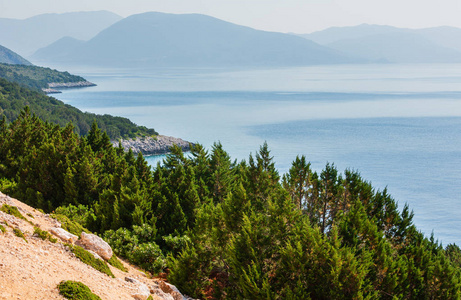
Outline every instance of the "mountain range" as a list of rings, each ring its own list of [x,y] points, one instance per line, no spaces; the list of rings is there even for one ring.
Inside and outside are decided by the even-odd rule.
[[[343,53],[360,57],[372,62],[413,63],[457,63],[461,62],[461,29],[447,26],[422,29],[410,29],[379,25],[362,24],[357,26],[347,27],[334,27],[309,34],[304,34],[298,35],[325,46]]]
[[[461,29],[447,26],[421,29],[411,29],[380,25],[365,24],[347,27],[334,27],[308,34],[289,34],[257,30],[223,21],[209,16],[196,14],[171,14],[152,12],[134,15],[124,18],[106,11],[57,14],[45,14],[22,20],[0,19],[0,44],[24,56],[34,63],[45,65],[58,65],[62,66],[79,65],[110,67],[148,68],[153,67],[259,67],[300,66],[320,64],[361,63],[461,63]]]
[[[65,36],[67,36],[82,40],[88,40],[105,28],[122,19],[122,17],[107,11],[97,11],[93,12],[81,12],[57,14],[44,14],[21,20],[16,19],[0,18],[0,44],[25,57],[29,56],[39,49],[48,45]]]
[[[109,66],[137,67],[142,66],[205,67],[226,66],[231,67],[240,66],[292,66],[318,64],[349,63],[361,61],[300,37],[281,33],[261,31],[223,21],[209,16],[196,14],[182,14],[182,15],[151,12],[130,16],[116,23],[101,32],[93,38],[86,42],[80,42],[70,38],[63,39],[35,53],[31,58],[35,61],[50,61],[68,64],[79,64]]]

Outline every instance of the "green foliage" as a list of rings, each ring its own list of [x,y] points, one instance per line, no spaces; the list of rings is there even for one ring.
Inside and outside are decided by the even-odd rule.
[[[444,249],[432,238],[424,237],[413,224],[413,213],[407,205],[400,209],[387,190],[377,191],[355,171],[347,170],[342,175],[332,163],[318,172],[313,170],[305,157],[297,157],[288,173],[280,178],[267,145],[263,145],[248,161],[233,162],[220,144],[215,144],[209,154],[201,145],[193,145],[191,155],[185,155],[179,147],[173,147],[164,162],[151,171],[143,157],[111,146],[106,135],[94,123],[87,138],[78,137],[70,126],[63,128],[40,120],[26,109],[13,123],[0,122],[0,166],[3,178],[17,183],[13,189],[13,195],[33,206],[49,211],[55,210],[65,229],[79,235],[83,225],[104,236],[116,254],[153,273],[168,269],[168,279],[186,294],[199,298],[222,299],[459,299],[461,295],[461,252],[455,244]]]
[[[14,190],[16,186],[16,182],[14,180],[5,178],[0,178],[0,191],[1,191],[5,194],[11,194]],[[2,170],[2,166],[0,163],[0,173]]]
[[[34,234],[36,235],[43,240],[48,240],[53,243],[56,243],[57,241],[57,239],[52,236],[48,231],[42,230],[38,227],[34,226]]]
[[[128,268],[127,270],[125,267],[117,257],[115,254],[108,260],[108,263],[116,268],[117,268],[124,272],[128,272]]]
[[[75,235],[80,236],[82,232],[89,233],[91,232],[78,223],[69,219],[66,215],[58,214],[53,214],[50,216],[56,219],[61,223],[61,227],[65,230]]]
[[[3,234],[4,232],[5,234],[6,230],[4,226],[0,224],[0,230]]]
[[[105,261],[96,258],[90,253],[81,247],[80,246],[72,245],[67,245],[76,256],[78,258],[84,263],[89,265],[99,271],[111,277],[115,278],[115,277]]]
[[[154,242],[155,238],[155,228],[145,224],[142,226],[133,226],[133,230],[131,231],[125,228],[121,228],[116,231],[110,230],[105,232],[104,238],[110,245],[115,253],[129,260],[130,262],[139,266],[147,271],[154,273],[160,273],[166,266],[166,260],[159,246]]]
[[[61,295],[66,298],[72,300],[101,300],[101,298],[93,293],[91,291],[87,286],[80,282],[72,281],[63,281],[58,284],[58,289]]]
[[[27,221],[27,220],[19,211],[17,207],[8,205],[9,204],[4,204],[0,207],[0,211],[2,211],[6,213],[14,216],[20,219]]]
[[[70,204],[66,206],[61,206],[55,209],[54,214],[58,217],[60,221],[63,220],[70,227],[78,227],[77,233],[78,232],[80,233],[76,235],[80,235],[82,231],[89,233],[89,232],[86,228],[91,226],[95,221],[96,218],[92,209],[87,206],[79,204],[80,205],[76,206]]]
[[[23,232],[18,228],[13,228],[13,231],[16,236],[21,238],[25,241],[28,242]]]
[[[110,116],[111,115],[99,115],[83,112],[52,97],[47,96],[40,92],[34,91],[0,78],[0,118],[5,117],[6,122],[11,122],[17,119],[21,114],[21,110],[28,106],[31,112],[39,118],[59,125],[64,127],[72,123],[72,131],[83,136],[89,134],[92,125],[95,120],[102,130],[105,131],[110,139],[129,138],[140,136],[153,136],[159,134],[153,129],[149,129],[143,126],[138,126],[126,118]]]
[[[29,65],[16,65],[0,63],[0,77],[9,81],[14,82],[28,88],[39,91],[44,88],[48,88],[48,83],[65,83],[85,81],[85,79],[79,76],[72,75],[67,72],[61,72],[47,68]]]

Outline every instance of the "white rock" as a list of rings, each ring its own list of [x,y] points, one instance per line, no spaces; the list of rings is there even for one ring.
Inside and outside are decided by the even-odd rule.
[[[112,257],[113,253],[112,249],[111,249],[110,245],[101,238],[93,234],[87,234],[84,232],[82,232],[80,241],[79,242],[85,249],[93,251],[106,260],[108,260]]]
[[[143,283],[135,279],[129,277],[125,277],[125,280],[128,282],[132,283],[136,286],[135,290],[132,294],[132,297],[138,300],[146,300],[150,295],[150,289]]]
[[[55,227],[57,228],[52,228],[51,227],[50,232],[62,240],[69,243],[73,243],[78,240],[78,236],[72,234],[61,228]]]

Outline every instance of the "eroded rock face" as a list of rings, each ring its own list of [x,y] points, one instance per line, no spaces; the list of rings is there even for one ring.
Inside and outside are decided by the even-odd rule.
[[[144,155],[161,154],[169,152],[171,147],[175,145],[179,146],[184,151],[190,151],[190,143],[181,139],[173,137],[159,135],[155,137],[138,137],[134,139],[126,140],[121,140],[120,142],[125,151],[132,150],[134,154],[142,153]],[[113,145],[118,147],[119,141],[112,141]]]
[[[74,244],[73,243],[78,240],[78,236],[72,234],[61,228],[55,227],[57,228],[52,228],[51,227],[50,232],[65,242]]]
[[[85,249],[93,251],[106,260],[108,260],[112,257],[113,253],[112,249],[111,249],[110,245],[101,238],[93,234],[88,234],[82,231],[81,238],[78,243],[83,246]]]

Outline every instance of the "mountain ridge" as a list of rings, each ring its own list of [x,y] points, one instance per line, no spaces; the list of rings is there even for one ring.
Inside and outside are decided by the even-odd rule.
[[[302,38],[282,33],[263,31],[231,23],[209,16],[198,14],[170,14],[155,12],[150,12],[130,16],[105,29],[81,46],[76,48],[65,58],[60,62],[71,63],[116,66],[132,66],[137,65],[160,66],[293,66],[316,64],[347,63],[356,62],[356,59]],[[48,48],[49,53],[53,53],[53,49]],[[46,50],[41,48],[42,54]],[[51,61],[53,57],[46,58]]]

